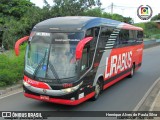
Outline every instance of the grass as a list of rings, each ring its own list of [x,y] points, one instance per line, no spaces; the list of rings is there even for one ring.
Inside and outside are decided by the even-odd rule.
[[[23,76],[24,63],[24,59],[26,44],[25,44],[20,47],[20,54],[17,58],[17,55],[16,57],[14,51],[12,50],[8,51],[4,53],[0,54],[0,87],[3,87],[15,84],[20,80],[22,80]]]

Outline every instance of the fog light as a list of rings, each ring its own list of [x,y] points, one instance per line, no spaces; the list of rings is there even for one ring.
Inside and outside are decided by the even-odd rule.
[[[70,93],[75,91],[81,86],[83,82],[82,82],[76,86],[64,89],[62,89],[63,92]]]
[[[68,88],[63,90],[66,92],[71,92],[73,90],[70,88]]]
[[[30,86],[27,82],[23,81],[23,85],[27,87],[31,87]]]
[[[73,101],[76,99],[73,97],[70,99]]]

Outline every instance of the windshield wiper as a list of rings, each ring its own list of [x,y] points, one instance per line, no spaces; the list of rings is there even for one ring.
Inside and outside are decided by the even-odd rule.
[[[44,56],[39,63],[35,70],[33,74],[34,78],[35,78],[38,71],[42,65],[43,64],[44,64],[47,54],[48,54],[48,50],[46,50]],[[49,62],[48,65],[49,65],[54,76],[57,80],[60,84],[61,83],[58,75],[53,65],[48,61]]]
[[[35,70],[33,74],[34,78],[35,78],[36,75],[42,64],[43,63],[44,65],[44,61],[47,55],[48,51],[49,50],[46,50],[44,56],[39,63]]]
[[[57,79],[58,83],[61,83],[60,79],[53,65],[49,62],[49,65],[52,72],[56,79]]]

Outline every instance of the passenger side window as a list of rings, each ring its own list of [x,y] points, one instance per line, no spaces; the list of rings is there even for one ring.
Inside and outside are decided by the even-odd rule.
[[[124,30],[122,29],[119,34],[118,41],[120,42],[118,42],[120,46],[128,46],[134,44],[135,44],[135,43],[137,39],[137,31],[133,30]]]
[[[137,38],[137,31],[133,30],[129,30],[129,37],[128,44],[134,44],[136,42]]]
[[[143,39],[143,31],[137,31],[137,41],[138,43],[142,43]]]
[[[114,29],[110,27],[105,26],[107,27],[103,27],[102,26],[99,40],[98,47],[99,48],[105,49],[104,48],[106,47],[107,43],[108,40],[113,32]]]
[[[86,31],[85,37],[93,37],[93,39],[90,43],[91,50],[94,50],[96,45],[99,32],[99,29],[101,28],[97,27],[93,27],[95,28],[91,28]]]
[[[88,59],[89,63],[88,67],[89,66],[92,64],[93,60],[93,58],[94,54],[97,41],[97,40],[99,33],[100,27],[92,27],[94,28],[90,28],[86,31],[85,36],[86,37],[93,37],[93,40],[90,41],[88,45],[88,54],[90,57]]]
[[[93,37],[93,29],[88,29],[86,32],[85,37]]]
[[[129,36],[129,31],[127,30],[121,30],[119,34],[119,42],[121,45],[125,45],[128,44]]]
[[[117,39],[117,43],[116,41],[117,45],[117,47],[121,47],[126,46],[135,45],[141,43],[142,43],[143,39],[142,36],[143,38],[143,32],[142,31],[132,30],[127,30],[121,29],[119,33],[119,35]]]

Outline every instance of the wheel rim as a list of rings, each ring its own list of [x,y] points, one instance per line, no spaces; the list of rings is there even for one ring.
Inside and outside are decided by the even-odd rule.
[[[132,77],[134,73],[134,68],[132,66],[131,73]]]
[[[133,68],[132,66],[131,75],[133,75]]]
[[[100,90],[100,86],[97,82],[95,89],[95,97],[97,98],[99,95],[101,88]]]

